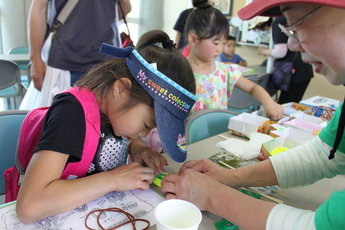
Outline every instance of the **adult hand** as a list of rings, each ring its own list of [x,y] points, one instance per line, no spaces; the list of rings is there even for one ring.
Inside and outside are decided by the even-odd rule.
[[[36,60],[32,60],[31,65],[31,69],[30,71],[31,77],[34,83],[35,88],[40,91],[41,91],[43,83],[43,81],[46,71],[46,66],[45,61],[44,63],[42,59],[38,59]]]
[[[179,174],[181,174],[188,169],[202,173],[214,179],[223,184],[225,184],[231,186],[230,179],[231,181],[231,170],[225,168],[215,163],[208,159],[201,159],[203,160],[195,161],[188,161],[183,164],[179,171]]]
[[[207,202],[212,194],[215,194],[216,191],[219,190],[222,185],[212,178],[206,175],[196,171],[189,169],[185,169],[181,174],[177,175],[171,174],[167,174],[162,181],[162,186],[161,188],[163,193],[166,193],[166,199],[182,199],[191,202],[197,206],[202,210],[209,210]]]
[[[168,165],[166,158],[157,150],[153,148],[145,146],[141,141],[135,140],[136,141],[131,143],[131,157],[132,161],[137,162],[142,165],[146,165],[154,170],[154,174],[157,175],[164,173],[166,169],[166,165]]]
[[[154,178],[154,170],[151,168],[147,167],[143,167],[136,162],[132,162],[132,163],[120,166],[110,171],[110,173],[114,174],[113,178],[116,180],[115,191],[121,192],[130,190],[135,189],[147,190],[152,182]]]
[[[269,48],[259,47],[257,52],[259,55],[270,56],[270,54],[271,54],[269,49],[267,49]]]

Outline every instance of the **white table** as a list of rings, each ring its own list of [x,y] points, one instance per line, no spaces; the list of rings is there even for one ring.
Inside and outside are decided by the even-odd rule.
[[[299,188],[289,189],[278,189],[287,196],[283,197],[278,194],[273,194],[272,196],[284,201],[285,204],[304,209],[312,210],[316,210],[324,201],[330,197],[331,193],[335,190],[341,191],[345,189],[345,175],[339,175],[332,179],[323,179],[311,185]],[[222,150],[215,146],[216,143],[225,139],[218,136],[214,136],[187,146],[188,153],[187,160],[198,160],[208,158]],[[221,218],[208,212],[203,212],[203,218],[198,230],[216,230],[214,222],[221,220]],[[167,168],[167,172],[176,174],[182,165],[182,163],[177,163],[170,159],[170,157],[166,156],[169,164]],[[151,184],[151,189],[161,195],[164,196],[159,187]],[[240,138],[225,132],[223,135],[230,137]],[[154,230],[157,228],[153,225],[149,230]],[[80,220],[81,227],[84,224],[82,220]]]
[[[339,175],[334,178],[321,180],[311,185],[303,187],[291,189],[279,189],[280,192],[284,193],[287,197],[283,197],[276,193],[271,195],[274,197],[284,201],[285,204],[299,208],[315,211],[322,203],[330,197],[334,190],[341,191],[345,189],[345,175]],[[187,160],[198,160],[208,158],[222,150],[215,146],[215,144],[225,139],[218,136],[215,136],[210,138],[188,145],[187,149],[188,153]],[[199,226],[199,230],[216,230],[214,223],[215,221],[219,221],[221,218],[208,212],[203,212],[203,219],[201,225]],[[177,173],[182,164],[173,161],[168,157],[167,157],[169,165],[166,170],[170,173]],[[222,134],[229,137],[239,138],[227,132]],[[154,226],[149,229],[155,230],[155,226]],[[154,191],[159,192],[155,188]]]

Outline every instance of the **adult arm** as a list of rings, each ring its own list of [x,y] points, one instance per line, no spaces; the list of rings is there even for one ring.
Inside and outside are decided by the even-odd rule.
[[[272,119],[273,120],[279,120],[282,116],[284,112],[284,111],[283,107],[274,101],[264,88],[257,84],[251,81],[244,77],[240,77],[237,81],[235,85],[235,87],[240,89],[245,92],[252,95],[252,96],[262,104],[268,117]]]
[[[178,31],[176,31],[175,41],[177,50],[179,48],[178,44],[179,45],[181,39],[182,33]]]
[[[258,54],[260,55],[269,56],[274,58],[277,59],[285,57],[288,51],[288,48],[286,43],[282,43],[278,44],[275,44],[273,49],[263,48],[265,47],[259,47],[258,50]]]
[[[243,229],[265,229],[267,219],[270,211],[276,204],[269,202],[265,202],[261,200],[253,198],[238,191],[232,188],[222,184],[204,174],[188,169],[177,175],[169,174],[163,179],[162,186],[162,192],[167,193],[166,198],[171,199],[177,198],[189,201],[197,205],[202,210],[206,210],[224,218],[238,225]]]
[[[243,167],[233,170],[223,168],[207,159],[199,161],[187,161],[180,169],[179,176],[173,175],[167,175],[163,182],[162,192],[167,193],[167,199],[176,198],[184,199],[194,203],[203,210],[206,210],[223,217],[231,221],[245,229],[315,229],[316,226],[325,226],[330,227],[343,226],[344,221],[342,214],[336,215],[333,213],[334,207],[342,211],[344,202],[341,201],[342,193],[335,194],[327,201],[315,212],[299,209],[282,204],[277,205],[267,202],[261,203],[249,197],[243,196],[236,191],[224,185],[235,187],[243,186],[247,187],[252,186],[262,186],[279,184],[282,188],[287,188],[310,184],[326,176],[331,177],[337,174],[344,174],[345,155],[337,152],[336,156],[336,160],[331,161],[327,158],[330,148],[317,137],[312,141],[280,154],[274,156],[265,161],[252,165]],[[247,222],[240,217],[244,212],[248,217]],[[321,217],[322,221],[318,221]]]
[[[123,10],[124,16],[126,16],[131,10],[131,4],[130,0],[118,0],[118,3],[122,5],[121,6]],[[119,17],[121,20],[123,16],[121,10],[119,10]]]
[[[41,90],[44,76],[46,71],[46,65],[41,57],[41,52],[45,41],[45,37],[47,30],[47,20],[48,0],[33,0],[30,8],[29,15],[28,31],[29,39],[28,37],[30,50],[31,70],[31,74],[34,85],[36,89]]]

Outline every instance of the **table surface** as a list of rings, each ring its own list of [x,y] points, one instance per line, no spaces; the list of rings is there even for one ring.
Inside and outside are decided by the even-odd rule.
[[[332,192],[336,190],[341,191],[345,189],[345,175],[339,175],[331,179],[323,179],[311,185],[303,187],[291,189],[278,189],[287,196],[283,197],[276,193],[271,195],[272,196],[284,201],[285,204],[303,209],[312,210],[316,210],[324,201],[330,197]],[[198,160],[208,158],[222,150],[215,146],[215,143],[225,140],[217,135],[188,145],[187,150],[188,151],[187,160]],[[216,230],[214,222],[221,220],[221,217],[217,216],[203,210],[203,218],[198,230]],[[168,161],[167,172],[176,174],[182,165],[184,163],[177,163],[165,154]],[[151,189],[160,195],[164,196],[159,187],[155,185],[151,185]],[[222,134],[227,137],[241,138],[230,134],[228,131]],[[149,228],[151,230],[155,230],[156,226],[155,225]]]
[[[254,76],[258,76],[262,74],[266,73],[266,68],[265,66],[255,65],[251,65],[246,67],[252,70],[248,72],[243,72],[243,76],[246,77]]]
[[[284,204],[303,209],[315,211],[324,201],[328,199],[335,190],[340,191],[345,190],[345,175],[339,175],[331,179],[323,179],[311,185],[292,189],[282,189],[278,188],[278,190],[287,196],[283,197],[276,193],[271,195],[274,197],[284,201]],[[188,151],[187,160],[198,160],[208,158],[222,150],[215,146],[215,144],[225,139],[218,136],[214,136],[189,145],[188,144],[187,151]],[[199,227],[199,230],[216,230],[214,223],[215,221],[219,221],[221,218],[208,212],[203,212],[203,219]],[[167,155],[169,165],[167,168],[167,172],[176,174],[183,163],[179,163],[172,161]],[[230,134],[228,131],[222,134],[227,137],[240,138]],[[162,195],[160,191],[155,188],[151,188],[155,191]],[[157,229],[153,225],[150,229],[151,230]]]

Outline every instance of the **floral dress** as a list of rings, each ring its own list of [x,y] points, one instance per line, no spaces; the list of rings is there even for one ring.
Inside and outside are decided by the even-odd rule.
[[[227,102],[229,98],[238,79],[242,76],[242,72],[238,71],[235,66],[216,61],[215,60],[216,68],[211,74],[204,75],[195,73],[194,74],[196,82],[196,97],[197,99],[193,108],[191,112],[194,112],[208,108],[213,109],[227,109]]]

